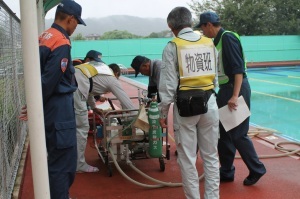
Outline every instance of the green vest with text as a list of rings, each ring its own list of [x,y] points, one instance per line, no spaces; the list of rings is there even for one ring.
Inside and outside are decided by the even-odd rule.
[[[218,52],[218,79],[219,85],[225,84],[228,83],[229,79],[229,77],[225,74],[223,62],[222,49],[222,38],[224,34],[225,33],[229,32],[232,33],[241,43],[240,38],[240,37],[237,33],[229,31],[224,31],[222,34],[220,39],[217,45],[216,44],[216,48]],[[242,52],[245,65],[244,66],[246,72],[246,62],[244,54],[244,52]]]

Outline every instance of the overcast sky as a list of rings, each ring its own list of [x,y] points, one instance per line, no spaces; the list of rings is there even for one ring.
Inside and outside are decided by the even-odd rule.
[[[74,0],[81,5],[83,9],[82,14],[82,18],[90,18],[95,17],[95,18],[108,16],[113,15],[128,15],[141,17],[162,18],[166,18],[169,12],[175,7],[179,6],[183,6],[188,8],[190,7],[186,4],[192,2],[189,0]],[[3,0],[17,16],[20,17],[19,4],[19,0]],[[54,18],[55,8],[51,9],[46,15],[46,19]]]

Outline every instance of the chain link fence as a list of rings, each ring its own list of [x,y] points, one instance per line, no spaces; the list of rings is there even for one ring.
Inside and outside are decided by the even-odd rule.
[[[15,15],[7,6],[3,1],[0,1],[0,199],[11,199],[18,168],[27,132],[25,124],[18,119],[18,117],[21,107],[25,102],[25,95],[22,56],[21,35],[21,29],[20,20]]]

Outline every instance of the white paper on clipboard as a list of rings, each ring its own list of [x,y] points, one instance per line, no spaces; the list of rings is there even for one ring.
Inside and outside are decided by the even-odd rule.
[[[228,105],[224,106],[219,109],[219,117],[222,124],[226,132],[232,129],[242,123],[245,119],[251,115],[251,113],[242,95],[238,99],[237,104],[238,102],[237,110],[230,111],[228,107]]]

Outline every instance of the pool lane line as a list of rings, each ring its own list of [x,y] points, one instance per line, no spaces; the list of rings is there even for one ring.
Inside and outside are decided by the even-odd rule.
[[[253,73],[266,75],[273,76],[287,77],[287,75],[274,73],[265,71],[261,72],[263,71],[256,71],[258,72],[254,71],[253,72]]]
[[[299,76],[295,76],[286,74],[277,74],[281,71],[274,71],[277,72],[277,73],[273,73],[275,72],[273,71],[249,71],[250,75],[252,73],[258,74],[262,74],[272,76],[288,77],[289,78],[299,78],[300,80],[300,77]],[[289,71],[284,70],[280,70],[284,72],[284,73],[288,73]],[[291,71],[290,73],[296,72],[300,72],[300,71]]]
[[[300,77],[296,76],[291,76],[289,75],[286,77],[291,78],[300,79]]]
[[[262,82],[268,83],[281,85],[293,87],[300,88],[300,86],[299,85],[295,85],[289,84],[281,83],[270,81],[264,80],[253,78],[249,78],[249,80],[257,81]]]
[[[253,93],[255,93],[267,96],[281,99],[294,102],[299,103],[300,103],[300,100],[293,99],[285,97],[274,95],[266,93],[255,91],[252,90]]]
[[[259,68],[247,68],[247,72],[248,72],[252,73],[250,72],[258,73],[262,72],[263,73],[265,72],[267,74],[274,74],[274,73],[283,71],[284,72],[296,72],[296,73],[300,72],[300,66],[295,66],[297,67],[275,67]]]

